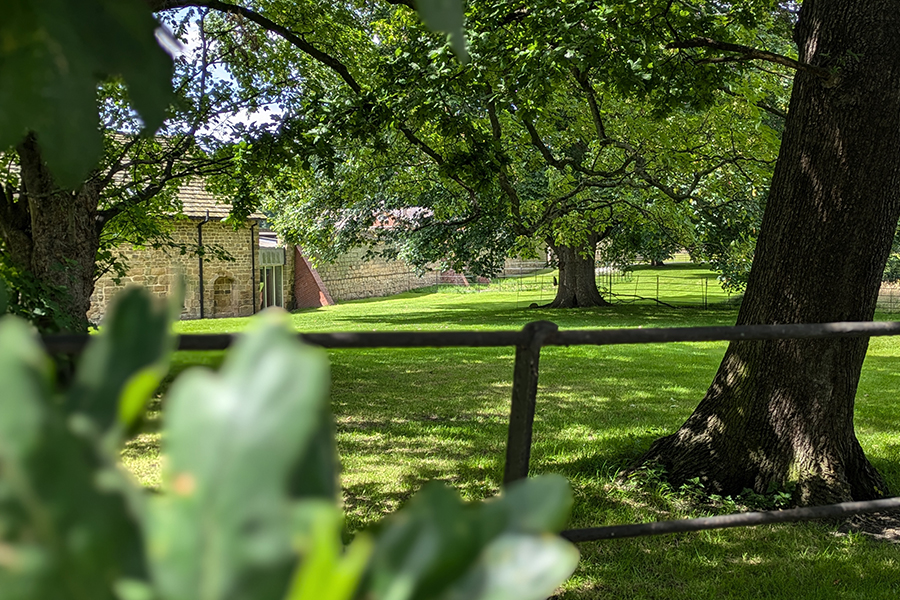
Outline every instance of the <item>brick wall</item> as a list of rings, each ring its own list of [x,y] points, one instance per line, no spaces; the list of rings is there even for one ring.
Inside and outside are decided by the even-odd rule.
[[[317,271],[311,264],[308,259],[301,254],[300,249],[295,247],[290,254],[292,263],[293,289],[294,308],[310,308],[333,305],[334,301]]]
[[[251,243],[251,229],[249,225],[237,230],[217,220],[211,220],[201,226],[204,245],[219,245],[236,260],[229,262],[207,255],[203,265],[203,317],[226,317],[247,316],[253,313],[254,293],[258,307],[258,266],[252,270],[251,249],[258,246],[258,228],[252,227],[253,239]],[[176,249],[136,248],[126,243],[117,250],[126,257],[128,273],[117,285],[109,274],[104,275],[97,281],[88,318],[94,322],[100,322],[113,295],[129,284],[141,284],[158,296],[167,296],[172,290],[179,276],[183,275],[185,283],[185,298],[181,319],[200,318],[199,258],[192,250],[183,255]],[[192,249],[197,248],[199,219],[179,219],[176,223],[172,235],[173,240]]]

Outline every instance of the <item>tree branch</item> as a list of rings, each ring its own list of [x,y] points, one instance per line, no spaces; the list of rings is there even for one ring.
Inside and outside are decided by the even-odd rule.
[[[787,118],[787,112],[761,101],[759,101],[754,103],[755,106],[775,116],[785,119]],[[726,88],[719,88],[721,92],[732,97],[744,97]]]
[[[117,155],[110,162],[111,165],[104,177],[98,181],[101,188],[106,188],[113,180],[116,174],[127,168],[123,162],[126,156],[132,149],[142,138],[139,136],[132,136],[121,148]]]
[[[441,221],[434,219],[430,221],[426,221],[412,228],[410,231],[415,233],[421,231],[434,227],[453,228],[463,227],[475,221],[481,217],[480,208],[476,203],[472,212],[469,216],[460,219],[449,221]]]
[[[305,40],[298,34],[250,9],[218,0],[144,0],[153,11],[157,11],[190,6],[205,7],[223,12],[240,15],[255,23],[265,29],[279,35],[306,54],[335,71],[355,93],[361,94],[363,88],[350,73],[346,66],[335,58],[316,48]],[[444,158],[420,138],[405,124],[398,124],[398,128],[408,141],[428,156],[439,166],[444,164]],[[457,177],[450,174],[449,177],[464,189],[474,201],[476,197],[474,190]],[[413,0],[386,0],[389,4],[404,5],[415,8]]]
[[[191,6],[208,8],[222,12],[239,15],[255,23],[264,29],[277,34],[307,55],[333,70],[354,92],[358,93],[362,92],[362,87],[355,79],[344,64],[334,57],[320,50],[305,40],[302,36],[291,30],[248,8],[216,0],[145,0],[154,12],[158,11]]]
[[[626,151],[630,154],[617,169],[610,171],[597,171],[578,164],[570,158],[556,159],[540,137],[534,124],[528,119],[523,117],[521,120],[528,133],[533,146],[535,146],[549,165],[562,172],[566,166],[570,166],[576,171],[590,177],[609,178],[617,178],[622,176],[630,164],[638,159],[637,151],[631,145],[624,142],[605,139],[600,141],[605,144],[614,146]]]
[[[498,178],[501,188],[509,199],[511,211],[515,218],[513,222],[513,229],[517,235],[529,235],[534,232],[525,226],[521,212],[521,200],[517,190],[512,184],[509,178],[507,166],[503,158],[505,157],[500,157],[498,173]],[[491,100],[487,104],[489,118],[491,125],[493,141],[498,149],[501,147],[502,137],[502,131],[500,122],[497,115],[495,102]]]
[[[580,70],[574,66],[572,68],[576,80],[582,88],[588,101],[598,140],[602,141],[608,138],[596,98],[596,93],[587,77],[587,73]]]
[[[115,217],[131,208],[149,200],[164,190],[170,182],[191,177],[202,177],[221,173],[228,163],[228,159],[210,159],[196,160],[175,170],[177,161],[184,157],[184,153],[170,151],[165,158],[160,157],[146,162],[146,164],[159,164],[164,160],[164,169],[152,182],[147,184],[127,198],[106,209],[98,211],[97,221],[99,228]],[[127,165],[137,164],[142,161],[130,161]]]
[[[439,167],[445,164],[443,157],[423,140],[417,136],[406,124],[398,124],[397,127],[402,132],[409,142],[431,158]],[[467,192],[477,211],[477,195],[474,189],[465,183],[456,174],[444,173],[447,177],[456,183]]]
[[[410,143],[427,155],[439,166],[444,164],[444,160],[442,156],[414,133],[406,124],[399,124],[398,127]]]
[[[700,60],[701,63],[727,62],[757,60],[761,60],[781,65],[795,70],[807,72],[828,82],[834,78],[834,74],[830,70],[793,59],[786,56],[742,45],[723,42],[709,38],[695,38],[688,40],[678,41],[667,44],[666,49],[708,48],[740,54],[740,57],[726,57]]]

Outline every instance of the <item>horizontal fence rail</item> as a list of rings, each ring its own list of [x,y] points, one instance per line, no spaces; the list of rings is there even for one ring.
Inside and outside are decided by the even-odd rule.
[[[836,323],[757,325],[669,328],[643,328],[555,331],[542,338],[540,346],[609,345],[683,342],[695,342],[856,337],[871,337],[900,335],[900,322],[840,322]],[[308,343],[330,349],[457,347],[504,347],[528,344],[531,335],[527,326],[523,330],[511,331],[397,332],[298,333],[298,337]],[[178,350],[226,350],[240,334],[184,334],[178,336]],[[53,353],[80,353],[90,339],[89,335],[48,334],[42,337],[46,351]]]
[[[701,531],[706,530],[814,520],[830,518],[841,518],[854,515],[888,511],[900,509],[900,497],[869,501],[844,503],[773,511],[740,513],[700,518],[654,522],[650,523],[608,526],[604,527],[567,530],[562,532],[561,536],[573,542],[581,542]]]
[[[676,328],[643,328],[559,331],[557,325],[547,320],[529,323],[520,331],[386,332],[298,333],[297,337],[307,343],[331,349],[478,347],[516,347],[506,456],[503,481],[504,485],[528,476],[538,382],[540,349],[547,346],[611,345],[686,342],[744,341],[870,337],[900,335],[900,322],[847,322],[808,324],[777,324]],[[777,511],[741,513],[703,518],[566,530],[561,535],[573,542],[580,542],[830,518],[900,509],[900,497],[861,502],[854,502]],[[188,351],[227,350],[241,334],[185,334],[178,336],[177,349]],[[86,335],[47,334],[41,338],[45,347],[50,353],[73,354],[82,352],[92,336]]]

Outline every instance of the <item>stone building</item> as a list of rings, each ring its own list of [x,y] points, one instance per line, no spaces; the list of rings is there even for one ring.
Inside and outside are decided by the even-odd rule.
[[[459,274],[431,272],[419,276],[406,263],[381,259],[365,260],[365,249],[352,250],[334,262],[315,268],[297,247],[281,247],[274,233],[264,229],[265,215],[254,213],[238,228],[224,222],[230,213],[231,205],[218,203],[204,188],[202,182],[192,182],[183,186],[179,192],[184,214],[172,216],[170,235],[173,245],[156,248],[123,244],[117,249],[127,262],[127,274],[117,282],[111,274],[103,274],[96,283],[88,318],[93,322],[100,322],[113,295],[129,284],[140,284],[159,296],[169,296],[180,277],[185,284],[181,319],[216,318],[249,316],[266,307],[279,306],[289,309],[325,306],[338,301],[389,295],[442,283],[467,284],[466,279]],[[535,261],[507,261],[506,273],[519,274],[546,267],[545,256]]]
[[[261,214],[254,214],[238,229],[223,221],[229,214],[231,206],[218,203],[205,191],[201,182],[193,182],[183,186],[178,194],[183,205],[183,215],[173,216],[169,233],[172,244],[157,248],[123,244],[117,249],[127,262],[127,274],[117,282],[109,272],[99,278],[95,286],[89,318],[93,322],[100,322],[109,302],[116,293],[129,284],[138,284],[161,296],[167,296],[181,277],[184,282],[184,300],[181,319],[248,316],[256,312],[267,298],[260,290],[259,284],[266,271],[257,265],[259,250],[259,224],[265,217]],[[270,294],[284,302],[286,287],[284,283],[280,294]]]

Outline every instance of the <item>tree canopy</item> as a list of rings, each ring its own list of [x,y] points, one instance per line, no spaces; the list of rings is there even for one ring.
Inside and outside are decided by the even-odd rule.
[[[432,263],[485,275],[497,270],[506,254],[530,251],[537,242],[576,247],[580,254],[593,255],[589,239],[606,236],[617,226],[669,212],[679,222],[725,202],[759,204],[774,160],[787,85],[783,74],[749,67],[710,69],[692,52],[665,48],[674,40],[719,27],[733,40],[762,35],[784,46],[791,18],[779,10],[759,10],[759,15],[716,15],[703,20],[668,14],[665,5],[622,12],[612,4],[536,2],[525,8],[510,2],[472,2],[467,12],[471,62],[460,66],[441,42],[419,29],[403,6],[356,14],[359,29],[370,31],[342,77],[323,79],[298,110],[283,117],[290,161],[282,175],[287,184],[273,188],[271,208],[281,229],[315,256],[328,259],[352,245],[388,243],[383,251],[421,266]]]
[[[470,2],[467,18],[468,46],[463,45],[456,3],[419,2],[423,17],[443,23],[451,43],[426,30],[405,1],[328,3],[267,0],[232,3],[215,0],[147,0],[165,25],[156,36],[204,48],[175,62],[176,101],[168,111],[162,146],[134,135],[158,126],[158,103],[171,96],[132,90],[128,76],[102,85],[100,106],[109,136],[101,166],[86,179],[102,189],[86,208],[101,225],[96,249],[107,262],[111,255],[103,240],[123,240],[111,217],[123,212],[149,228],[145,238],[160,233],[151,215],[171,202],[174,181],[201,174],[207,176],[210,188],[234,201],[236,219],[254,210],[268,197],[284,233],[321,259],[356,244],[387,241],[382,251],[420,266],[434,263],[479,273],[495,272],[507,254],[532,252],[537,244],[548,244],[578,262],[593,255],[595,242],[649,218],[668,215],[681,224],[722,203],[756,204],[773,160],[786,85],[780,73],[746,66],[738,55],[735,68],[708,68],[705,48],[673,49],[710,34],[741,52],[743,42],[764,39],[782,48],[792,21],[790,11],[769,2],[746,3],[734,10],[711,3],[534,2],[525,7],[506,1]],[[209,134],[222,115],[270,110],[266,126],[236,127],[229,137]],[[103,63],[78,81],[95,86],[110,73],[128,74],[133,65]],[[90,246],[74,253],[83,256],[79,308],[91,289]],[[117,16],[128,15],[149,36],[153,21],[140,21],[134,1],[117,13],[101,0],[93,0]],[[40,145],[38,156],[58,172],[40,131],[26,126]],[[155,46],[128,51],[136,63],[160,52]],[[24,204],[15,200],[17,176],[10,177],[6,188],[10,206]],[[35,28],[52,14],[26,8]],[[71,164],[59,172],[66,182],[83,164]],[[130,190],[120,186],[129,168]],[[450,48],[471,61],[459,63]]]

